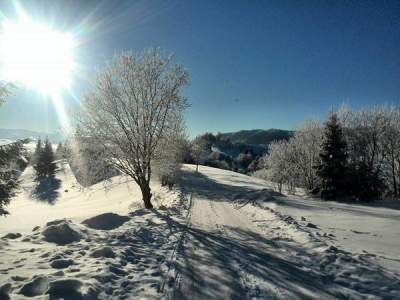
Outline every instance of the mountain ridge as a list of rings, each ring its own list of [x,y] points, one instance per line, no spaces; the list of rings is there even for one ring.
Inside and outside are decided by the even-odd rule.
[[[28,138],[34,141],[38,139],[38,138],[42,139],[49,138],[50,142],[56,143],[64,140],[63,135],[57,132],[48,133],[44,132],[25,129],[10,129],[0,128],[0,139],[9,140],[15,140]]]
[[[219,134],[225,139],[229,139],[233,143],[238,143],[259,145],[263,145],[267,146],[270,143],[275,140],[289,139],[293,135],[294,131],[274,128],[268,129],[263,129],[241,130],[233,132],[221,133]]]

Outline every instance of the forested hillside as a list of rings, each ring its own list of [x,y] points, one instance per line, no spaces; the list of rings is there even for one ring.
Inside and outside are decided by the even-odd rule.
[[[278,129],[271,128],[266,130],[262,129],[246,130],[242,130],[235,132],[226,133],[222,133],[221,136],[225,139],[229,139],[233,143],[255,144],[260,145],[267,145],[273,141],[277,140],[288,139],[293,135],[293,131]]]

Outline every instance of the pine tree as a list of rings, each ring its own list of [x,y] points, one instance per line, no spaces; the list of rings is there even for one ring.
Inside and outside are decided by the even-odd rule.
[[[36,165],[37,162],[40,154],[42,150],[43,146],[42,147],[42,142],[40,138],[38,138],[34,153],[32,157],[31,163],[33,164],[31,165]]]
[[[332,113],[325,125],[323,139],[320,154],[321,163],[317,167],[317,174],[321,180],[321,197],[327,199],[334,199],[344,195],[346,187],[347,163],[347,154],[346,150],[347,146],[343,133],[342,128],[335,113]]]
[[[54,175],[56,169],[56,165],[54,162],[55,159],[53,151],[52,146],[49,140],[46,138],[43,148],[39,153],[37,159],[36,165],[34,167],[36,171],[37,178],[41,178],[46,176],[50,176]]]
[[[57,148],[55,154],[56,159],[61,159],[63,158],[64,148],[62,142],[59,142],[57,146]]]
[[[9,214],[5,208],[5,207],[10,201],[11,197],[15,195],[18,185],[17,174],[16,170],[11,166],[14,165],[10,162],[17,160],[20,155],[23,149],[23,144],[28,141],[19,141],[6,145],[0,146],[0,216]]]

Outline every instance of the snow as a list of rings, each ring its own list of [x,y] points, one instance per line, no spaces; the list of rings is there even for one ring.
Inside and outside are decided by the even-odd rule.
[[[68,220],[55,220],[57,221],[48,222],[45,228],[42,232],[43,238],[45,241],[54,243],[58,245],[65,245],[73,242],[80,241],[84,236],[83,231],[81,230],[74,224]]]
[[[0,298],[24,299],[25,297],[83,299],[133,298],[138,299],[184,299],[189,298],[212,299],[396,299],[400,295],[399,232],[400,212],[394,203],[381,203],[368,206],[320,201],[303,196],[282,195],[274,191],[272,183],[229,171],[200,166],[197,174],[194,166],[186,165],[182,169],[178,187],[172,190],[164,189],[155,181],[152,187],[155,210],[142,209],[140,190],[125,176],[115,176],[108,185],[103,182],[86,189],[79,187],[67,163],[60,163],[60,167],[54,179],[57,184],[38,194],[30,166],[22,175],[22,192],[10,203],[10,216],[0,219],[0,294]]]
[[[54,191],[57,195],[50,203],[44,199],[32,198],[35,187],[32,170],[28,168],[22,176],[23,191],[10,203],[10,216],[0,219],[1,232],[21,233],[0,239],[0,298],[23,299],[27,297],[37,296],[41,299],[99,299],[122,298],[157,298],[161,296],[160,290],[165,283],[173,251],[181,235],[182,229],[172,229],[169,222],[183,222],[186,216],[187,206],[186,195],[179,191],[161,188],[156,181],[153,186],[154,206],[162,209],[149,211],[142,208],[139,189],[129,180],[122,176],[113,177],[109,185],[102,183],[85,190],[78,185],[68,165],[63,162],[55,178],[61,182]]]
[[[378,260],[364,252],[351,252],[350,244],[343,243],[336,246],[335,229],[325,232],[326,223],[331,223],[332,228],[340,228],[338,223],[323,216],[319,218],[309,218],[315,212],[308,210],[297,211],[294,207],[291,216],[281,201],[286,201],[295,206],[299,200],[317,202],[320,209],[329,212],[326,202],[320,202],[303,197],[281,196],[270,189],[272,185],[268,182],[232,172],[200,166],[200,174],[194,174],[193,167],[187,166],[183,179],[184,187],[193,192],[192,205],[189,228],[185,234],[184,241],[176,258],[176,286],[171,292],[173,297],[184,298],[186,294],[201,299],[208,298],[217,299],[222,298],[241,299],[246,298],[277,299],[344,299],[393,299],[400,295],[399,268],[388,268]],[[358,213],[377,209],[350,205],[357,213],[355,223],[363,219],[365,223],[371,220],[369,215]],[[383,218],[374,225],[382,230],[388,229]],[[375,237],[375,245],[363,250],[379,247],[381,240]],[[363,223],[353,224],[355,228],[363,227]],[[387,242],[397,243],[398,248],[399,239]],[[339,203],[329,205],[347,206]],[[396,225],[390,231],[396,231]]]
[[[67,216],[76,223],[79,223],[86,219],[102,213],[112,212],[123,215],[129,212],[132,205],[140,207],[141,201],[141,196],[140,191],[136,184],[124,176],[118,176],[111,179],[111,182],[106,185],[102,182],[85,189],[82,188],[76,180],[68,164],[61,163],[54,179],[41,185],[34,181],[35,176],[33,168],[30,166],[24,171],[20,178],[21,182],[21,191],[11,203],[8,207],[10,215],[5,218],[0,218],[0,234],[7,234],[11,227],[14,232],[30,232],[34,226],[42,226],[48,222],[57,219],[62,219]]]
[[[81,223],[93,229],[111,230],[119,227],[129,220],[130,218],[126,216],[121,216],[117,214],[113,213],[105,213],[85,220]]]

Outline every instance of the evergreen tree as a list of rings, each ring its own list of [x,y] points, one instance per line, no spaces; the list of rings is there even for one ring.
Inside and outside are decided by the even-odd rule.
[[[14,196],[18,185],[18,179],[17,181],[18,174],[17,170],[13,169],[13,165],[12,162],[19,158],[23,149],[23,144],[28,141],[18,141],[7,145],[0,146],[0,216],[9,214],[5,208],[5,206],[10,202],[10,198]]]
[[[59,142],[57,146],[57,148],[55,154],[56,159],[61,159],[63,158],[64,148],[62,142]]]
[[[346,150],[347,146],[343,133],[342,128],[338,120],[336,113],[332,113],[325,125],[323,139],[320,154],[321,163],[317,167],[317,174],[321,180],[321,197],[327,199],[334,199],[344,195],[346,187],[347,163],[347,154]]]
[[[56,169],[56,165],[54,162],[55,159],[53,151],[52,146],[49,140],[46,138],[43,148],[39,153],[37,159],[37,161],[34,167],[36,171],[37,177],[40,178],[47,176],[51,176],[54,175]]]
[[[348,190],[350,194],[360,201],[366,202],[378,199],[380,199],[383,192],[385,188],[385,184],[381,178],[380,170],[371,170],[369,166],[365,162],[361,160],[361,161],[349,164],[348,169],[348,174],[347,178],[348,186]]]
[[[31,165],[36,165],[37,162],[40,154],[42,150],[43,146],[42,147],[42,142],[40,138],[38,138],[34,153],[32,157],[31,163],[33,164]]]

